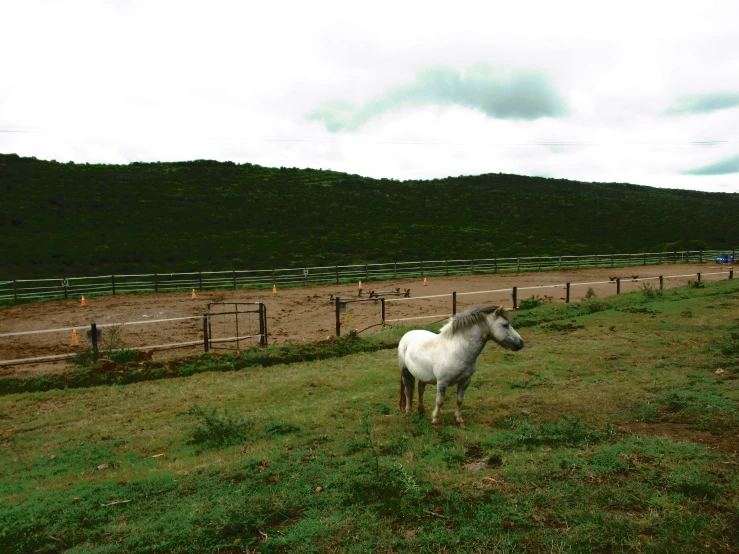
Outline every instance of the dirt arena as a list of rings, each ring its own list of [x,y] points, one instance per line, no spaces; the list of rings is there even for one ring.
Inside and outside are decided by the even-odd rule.
[[[230,290],[198,292],[193,300],[190,292],[132,294],[86,298],[87,306],[81,306],[79,299],[36,303],[0,309],[0,334],[61,328],[76,327],[80,346],[71,347],[71,331],[65,331],[0,338],[0,361],[72,353],[87,347],[86,331],[92,321],[99,325],[194,316],[205,314],[209,302],[262,302],[266,305],[269,344],[324,339],[335,334],[335,306],[330,297],[357,298],[357,283],[278,289],[275,295],[271,290]],[[616,294],[616,283],[591,284],[617,277],[621,279],[621,292],[630,292],[646,285],[658,288],[659,280],[633,281],[649,277],[683,275],[679,278],[665,278],[665,289],[685,285],[701,272],[703,281],[725,280],[730,267],[707,264],[674,264],[529,273],[488,274],[458,277],[429,277],[425,287],[421,278],[363,282],[364,297],[371,291],[410,290],[411,300],[388,296],[386,303],[386,321],[391,325],[402,324],[395,319],[431,316],[425,319],[403,321],[406,325],[430,323],[452,313],[452,296],[418,299],[423,296],[448,295],[457,291],[457,312],[475,304],[494,303],[512,307],[511,291],[468,294],[518,286],[518,301],[534,296],[551,296],[555,302],[565,302],[565,282],[571,282],[571,301],[581,300],[591,286],[599,299]],[[130,348],[203,340],[202,318],[179,321],[114,327],[121,346]],[[349,303],[346,314],[342,314],[342,334],[354,328],[360,331],[381,322],[380,302]],[[69,360],[31,364],[0,365],[0,377],[64,370],[71,367]],[[212,338],[234,336],[234,316],[219,316],[211,320]],[[257,314],[239,315],[239,335],[257,334],[259,330]],[[154,357],[164,357],[202,351],[201,345],[157,352]],[[258,344],[258,338],[240,341],[242,348]],[[111,328],[103,328],[103,344]],[[373,327],[363,332],[370,333],[379,327]],[[551,285],[556,287],[528,289]]]

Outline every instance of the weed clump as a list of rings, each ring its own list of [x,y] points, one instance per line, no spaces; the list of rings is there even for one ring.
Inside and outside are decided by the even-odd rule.
[[[546,296],[540,297],[536,295],[530,298],[524,299],[520,302],[519,307],[522,310],[527,310],[536,308],[553,302],[553,296]]]
[[[222,416],[217,415],[217,407],[210,412],[206,412],[195,403],[185,414],[199,418],[193,430],[191,442],[203,450],[212,449],[218,449],[246,442],[254,426],[252,421],[231,415],[225,408]]]
[[[296,432],[300,430],[299,427],[291,424],[277,421],[270,421],[263,426],[263,430],[267,435],[274,436],[279,436],[291,434]]]

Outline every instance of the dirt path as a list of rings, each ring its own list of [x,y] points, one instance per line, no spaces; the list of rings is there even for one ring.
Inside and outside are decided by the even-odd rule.
[[[357,298],[357,288],[356,284],[299,287],[282,289],[273,294],[270,290],[232,290],[199,292],[194,300],[189,292],[133,294],[87,298],[87,307],[80,306],[79,300],[52,301],[0,309],[0,334],[58,328],[76,327],[81,347],[71,347],[71,335],[69,331],[0,338],[0,361],[75,352],[86,346],[85,332],[90,323],[104,324],[195,316],[205,314],[208,302],[226,301],[263,302],[267,306],[269,344],[323,339],[335,334],[335,308],[330,297]],[[651,277],[681,275],[686,277],[665,279],[665,288],[684,286],[701,272],[705,281],[726,279],[727,275],[706,275],[731,269],[707,263],[541,272],[428,278],[426,287],[419,278],[362,283],[365,294],[370,290],[381,291],[411,288],[411,300],[388,297],[386,304],[386,320],[393,325],[393,320],[422,316],[440,316],[407,321],[407,325],[429,323],[452,313],[452,296],[418,299],[422,296],[447,295],[457,291],[457,312],[475,304],[494,303],[511,307],[511,291],[472,294],[468,293],[518,287],[518,301],[534,296],[551,296],[557,303],[565,300],[565,283],[591,283],[620,277],[622,293],[637,290],[646,282],[632,280]],[[202,319],[124,326],[117,329],[122,346],[134,347],[202,340]],[[351,303],[342,318],[342,330],[347,333],[351,328],[361,330],[380,322],[380,302]],[[0,376],[25,375],[64,370],[70,362],[47,362],[30,365],[0,366]],[[616,283],[572,285],[571,300],[581,300],[590,286],[600,298],[616,294]],[[234,322],[223,317],[212,322],[214,336],[232,336]],[[240,334],[258,333],[258,320],[256,314],[239,319]],[[157,358],[188,352],[188,349],[156,353]],[[650,286],[659,287],[659,281],[646,281]],[[560,285],[556,287],[528,289],[548,285]],[[199,351],[203,347],[192,347],[189,352]],[[257,344],[256,339],[243,344]]]

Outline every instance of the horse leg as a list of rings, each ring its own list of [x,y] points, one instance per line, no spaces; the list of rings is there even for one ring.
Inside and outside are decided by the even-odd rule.
[[[445,395],[447,386],[439,383],[437,385],[437,391],[436,402],[435,407],[432,413],[432,426],[437,427],[440,425],[438,417],[439,416],[439,412],[443,404],[445,399]]]
[[[419,380],[418,387],[418,414],[425,414],[425,409],[423,403],[423,396],[425,391],[426,383]]]
[[[405,413],[406,417],[410,416],[412,412],[412,403],[415,385],[415,379],[413,375],[409,372],[407,368],[403,368],[401,372],[401,378],[405,389],[406,397]]]
[[[464,396],[466,389],[471,382],[471,378],[463,382],[458,383],[457,396],[457,402],[455,412],[455,417],[457,424],[461,427],[465,427],[465,423],[462,417],[461,412],[461,407],[463,402]]]

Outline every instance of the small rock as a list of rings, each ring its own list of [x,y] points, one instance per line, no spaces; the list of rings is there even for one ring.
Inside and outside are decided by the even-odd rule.
[[[98,465],[96,468],[97,470],[102,471],[109,468],[111,466],[107,463],[103,463],[105,464]]]
[[[315,493],[319,493],[323,492],[324,488],[319,486],[320,487],[316,487],[314,490]]]
[[[716,376],[717,375],[720,375],[725,373],[727,372],[723,369],[720,368],[715,371]]]

